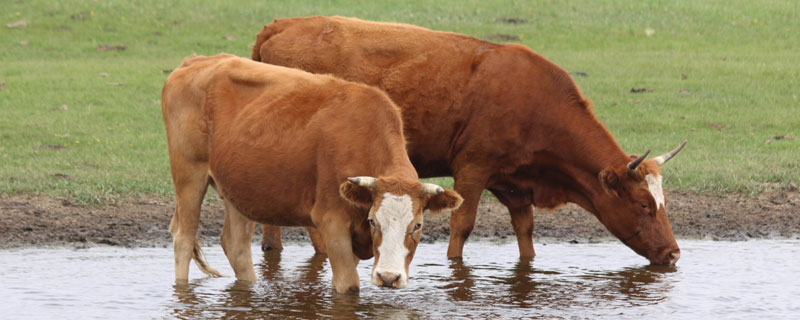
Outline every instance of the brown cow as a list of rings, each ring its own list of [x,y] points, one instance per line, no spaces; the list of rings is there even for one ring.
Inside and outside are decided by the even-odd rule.
[[[594,214],[607,229],[629,247],[655,264],[675,264],[680,253],[668,220],[659,166],[681,148],[656,159],[633,162],[594,115],[588,101],[565,71],[523,45],[490,43],[465,35],[435,31],[404,24],[370,22],[342,17],[307,17],[276,20],[259,33],[252,54],[254,60],[301,69],[315,73],[333,74],[348,80],[374,85],[384,90],[402,110],[409,155],[421,177],[453,176],[456,190],[464,197],[464,205],[451,215],[448,257],[461,257],[464,243],[473,229],[479,199],[483,190],[488,189],[509,209],[521,257],[532,257],[533,207],[553,208],[571,201]]]
[[[382,91],[365,85],[347,82],[331,76],[314,75],[303,71],[259,63],[229,55],[211,57],[189,57],[169,76],[162,91],[162,107],[167,135],[172,175],[176,191],[176,210],[170,226],[174,241],[176,280],[187,279],[189,262],[193,257],[203,272],[218,276],[205,262],[196,237],[202,200],[209,184],[223,197],[226,212],[221,243],[238,280],[256,280],[250,248],[255,222],[287,226],[313,226],[319,229],[327,249],[333,271],[333,287],[338,292],[358,292],[359,281],[356,269],[357,259],[375,258],[371,279],[377,285],[400,288],[407,286],[409,265],[420,238],[424,210],[435,212],[456,208],[462,200],[456,192],[421,182],[406,153],[400,111]]]

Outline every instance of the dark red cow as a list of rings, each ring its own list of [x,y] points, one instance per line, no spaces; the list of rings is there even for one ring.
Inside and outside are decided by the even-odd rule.
[[[259,33],[252,54],[254,60],[301,69],[315,73],[336,75],[345,79],[369,84],[383,89],[402,110],[409,156],[421,177],[453,176],[456,190],[464,197],[463,206],[451,215],[451,230],[448,257],[461,257],[464,243],[474,226],[479,199],[483,190],[488,189],[509,209],[521,256],[532,257],[533,207],[553,208],[572,201],[593,214],[607,229],[629,247],[655,264],[674,264],[680,255],[668,218],[659,167],[678,152],[683,145],[665,155],[649,160],[640,157],[634,161],[623,151],[603,125],[595,117],[588,102],[566,71],[522,45],[489,43],[470,36],[436,31],[405,24],[371,22],[341,17],[308,17],[276,20]]]

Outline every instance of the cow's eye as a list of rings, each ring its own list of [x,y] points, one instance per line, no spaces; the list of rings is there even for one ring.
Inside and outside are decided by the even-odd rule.
[[[370,219],[372,218],[368,219],[368,221],[371,226],[371,227],[375,228],[376,227],[376,223],[375,223],[374,219]]]
[[[641,208],[646,209],[648,208],[648,205],[646,204],[641,204]]]
[[[413,231],[411,232],[415,232],[420,230],[422,226],[422,223],[417,223],[414,227]]]

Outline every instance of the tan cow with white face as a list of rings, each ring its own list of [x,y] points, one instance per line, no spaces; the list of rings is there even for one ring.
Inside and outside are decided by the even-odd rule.
[[[289,226],[312,226],[319,229],[333,269],[333,287],[339,293],[357,293],[360,286],[356,268],[357,260],[375,257],[372,283],[400,289],[408,284],[408,267],[420,238],[424,211],[438,212],[457,208],[463,199],[453,191],[420,181],[406,153],[400,111],[383,92],[368,86],[296,70],[259,63],[229,55],[188,58],[167,79],[162,94],[162,108],[167,134],[172,175],[176,191],[176,210],[170,228],[174,241],[176,280],[187,280],[189,260],[194,259],[202,271],[213,276],[220,275],[205,262],[196,238],[202,201],[208,186],[214,187],[223,199],[226,212],[221,244],[238,280],[256,281],[250,248],[255,222]]]

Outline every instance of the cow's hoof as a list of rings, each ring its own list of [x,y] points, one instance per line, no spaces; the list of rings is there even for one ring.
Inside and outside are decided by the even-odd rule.
[[[351,286],[346,289],[342,290],[333,289],[338,294],[346,295],[351,296],[358,296],[360,291],[360,287],[358,286]]]
[[[263,242],[262,241],[261,248],[263,252],[272,251],[281,251],[283,248],[282,243],[279,242],[277,243],[273,241],[268,241],[270,242]]]

